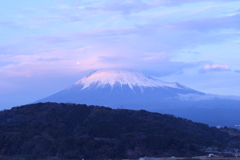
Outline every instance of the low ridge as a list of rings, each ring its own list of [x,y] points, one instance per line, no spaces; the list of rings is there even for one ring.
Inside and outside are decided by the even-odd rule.
[[[13,160],[10,156],[15,156],[14,160],[19,159],[47,159],[51,160],[56,159],[61,160],[72,159],[86,159],[90,160],[103,159],[135,159],[146,156],[153,157],[188,156],[204,155],[207,147],[217,148],[218,152],[240,149],[240,143],[239,131],[235,130],[230,130],[223,131],[214,127],[210,127],[204,124],[196,123],[186,119],[179,118],[169,115],[148,112],[144,110],[137,111],[121,109],[114,109],[103,107],[58,103],[39,103],[14,108],[0,112],[0,137],[1,141],[0,146],[1,155],[0,159],[4,159],[3,155],[10,157],[9,160]],[[232,136],[227,133],[230,131]]]

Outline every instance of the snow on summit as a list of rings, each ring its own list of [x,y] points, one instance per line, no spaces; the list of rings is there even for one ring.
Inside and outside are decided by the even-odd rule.
[[[133,88],[133,86],[146,87],[164,87],[179,88],[179,86],[175,83],[169,83],[158,80],[148,76],[146,76],[142,73],[141,72],[137,72],[126,70],[99,70],[88,76],[83,78],[74,84],[77,85],[81,85],[85,86],[81,89],[84,89],[94,84],[96,84],[99,86],[98,87],[107,85],[108,84],[113,87],[113,85],[118,83],[121,85],[128,85],[132,90]]]
[[[151,107],[159,106],[159,104],[162,108],[164,104],[172,103],[172,100],[180,101],[179,95],[193,94],[202,95],[205,93],[200,92],[184,86],[178,83],[169,83],[158,80],[145,75],[142,73],[133,71],[125,70],[99,70],[83,78],[78,81],[73,85],[61,91],[43,99],[37,102],[47,102],[70,103],[78,103],[90,105],[107,106],[114,107],[116,108],[122,105],[129,106],[136,108],[141,106],[144,107],[153,106]]]

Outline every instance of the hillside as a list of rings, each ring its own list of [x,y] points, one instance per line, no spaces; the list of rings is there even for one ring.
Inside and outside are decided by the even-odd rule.
[[[207,125],[193,122],[185,119],[174,117],[175,116],[149,112],[142,110],[138,111],[121,109],[114,109],[103,107],[82,105],[57,103],[38,103],[19,107],[15,107],[10,110],[5,110],[0,112],[0,154],[2,157],[7,156],[22,156],[35,157],[31,159],[55,157],[66,159],[78,159],[83,158],[87,159],[122,158],[138,158],[141,156],[186,156],[201,155],[207,147],[218,147],[219,152],[224,149],[239,148],[240,150],[239,136],[235,134],[230,135],[227,128],[223,131]]]

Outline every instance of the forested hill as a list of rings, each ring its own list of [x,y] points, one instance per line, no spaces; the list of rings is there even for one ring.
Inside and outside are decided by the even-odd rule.
[[[226,148],[240,148],[239,137],[230,135],[225,131],[203,124],[193,122],[185,119],[174,117],[175,116],[149,112],[142,110],[138,111],[121,109],[112,109],[104,107],[57,103],[38,103],[19,107],[15,107],[10,110],[5,110],[0,112],[0,154],[2,157],[7,156],[29,156],[35,159],[39,158],[54,157],[65,159],[78,159],[83,158],[87,159],[122,158],[138,158],[142,156],[186,156],[201,155],[207,147],[218,147],[219,152]]]

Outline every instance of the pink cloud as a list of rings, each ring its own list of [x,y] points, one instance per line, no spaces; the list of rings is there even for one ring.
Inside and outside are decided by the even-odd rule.
[[[170,60],[169,54],[162,52],[147,52],[135,50],[120,49],[120,47],[92,46],[89,46],[81,48],[69,49],[56,48],[49,50],[43,50],[36,54],[28,55],[24,55],[0,56],[0,61],[8,59],[9,64],[0,67],[0,74],[9,77],[29,77],[50,76],[63,75],[67,76],[72,75],[76,75],[83,71],[90,70],[100,69],[105,68],[124,68],[144,70],[152,70],[156,71],[162,75],[177,73],[181,72],[185,68],[190,68],[196,66],[197,64],[186,63],[182,62],[175,62]]]
[[[214,64],[208,65],[210,64],[206,65],[199,71],[201,72],[216,71],[230,71],[231,69],[228,65]]]
[[[203,68],[207,70],[212,69],[219,69],[230,70],[230,67],[227,65],[213,64],[215,65],[207,65]]]

